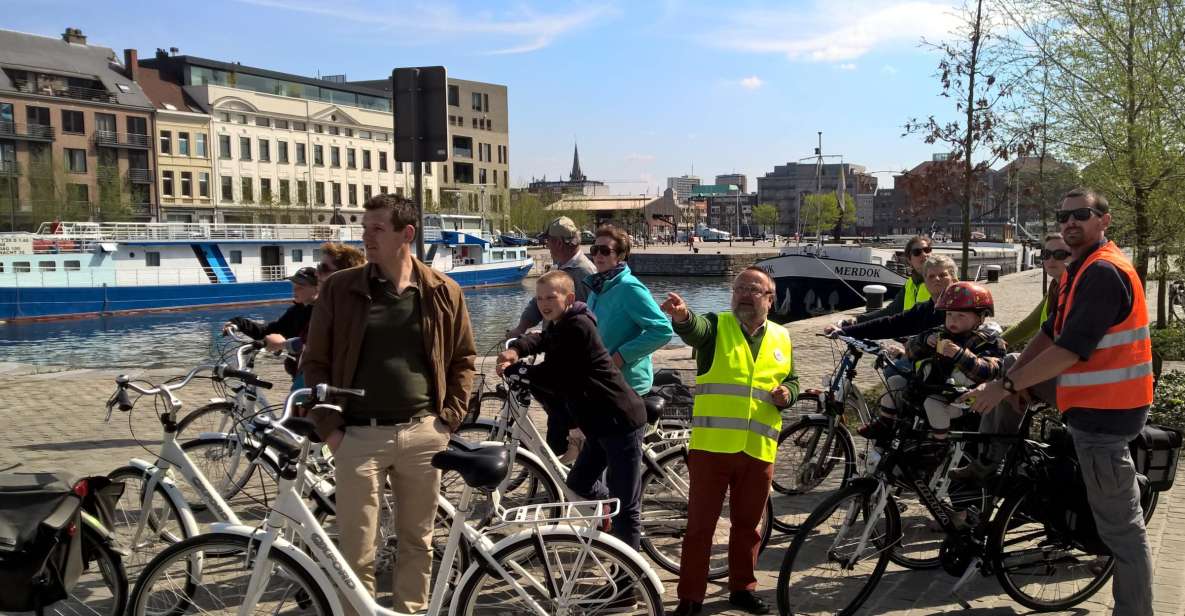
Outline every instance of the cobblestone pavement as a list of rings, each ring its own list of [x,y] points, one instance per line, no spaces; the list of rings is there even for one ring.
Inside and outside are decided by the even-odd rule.
[[[114,371],[90,370],[41,373],[10,367],[0,383],[0,426],[4,427],[9,445],[0,448],[0,469],[19,462],[25,470],[67,469],[78,474],[106,473],[132,457],[151,458],[159,441],[160,429],[150,405],[140,405],[131,416],[117,412],[110,423],[103,423],[104,404],[113,389]],[[963,611],[947,594],[954,579],[941,572],[908,572],[891,565],[866,613],[908,616],[962,611],[968,616],[1026,613],[1002,592],[995,579],[978,579],[964,594],[973,607]],[[1185,616],[1185,495],[1180,487],[1162,496],[1149,530],[1155,565],[1155,599],[1158,616]],[[796,365],[803,383],[814,387],[833,367],[835,359],[830,344],[814,336],[833,316],[789,324],[795,344]],[[1040,298],[1040,272],[1026,272],[1009,276],[993,287],[1000,322],[1011,323],[1023,317]],[[770,601],[774,600],[773,588],[788,539],[776,533],[759,562],[759,592]],[[686,380],[694,378],[694,361],[686,347],[664,349],[656,357],[657,365],[681,369]],[[188,410],[196,408],[215,395],[208,382],[196,382],[179,393]],[[727,586],[710,584],[705,614],[728,614]],[[1071,614],[1110,614],[1110,586]],[[279,401],[288,381],[276,361],[261,364],[261,372],[278,383],[272,401]],[[670,610],[674,604],[675,578],[661,571]],[[156,380],[177,373],[156,371],[133,375]],[[486,370],[492,369],[492,361],[483,361]],[[1185,484],[1185,468],[1178,476]],[[864,379],[873,373],[868,364]]]

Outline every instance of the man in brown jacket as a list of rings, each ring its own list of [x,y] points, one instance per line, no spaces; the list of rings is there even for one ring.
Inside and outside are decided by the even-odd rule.
[[[464,415],[474,371],[476,350],[463,294],[457,283],[426,266],[412,255],[418,220],[414,204],[402,197],[380,193],[365,203],[363,240],[369,264],[337,272],[325,282],[310,325],[302,366],[309,387],[324,383],[367,390],[365,398],[348,402],[343,412],[313,415],[320,435],[336,453],[337,515],[342,553],[373,595],[375,588],[374,565],[382,488],[388,479],[394,494],[398,544],[394,574],[394,610],[414,613],[427,607],[432,561],[431,542],[440,476],[430,463],[432,455],[443,449]]]

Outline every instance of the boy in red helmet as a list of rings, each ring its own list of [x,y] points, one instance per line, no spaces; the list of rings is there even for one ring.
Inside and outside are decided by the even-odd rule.
[[[936,302],[935,309],[945,313],[945,325],[911,337],[906,345],[906,354],[915,364],[914,377],[929,394],[923,404],[933,437],[937,439],[946,439],[952,419],[962,415],[966,405],[951,404],[968,388],[998,378],[1001,372],[1001,360],[1007,351],[997,324],[984,322],[993,313],[993,301],[990,292],[980,284],[965,281],[955,283],[946,289]],[[881,418],[858,431],[864,438],[876,439],[887,435],[897,412],[899,395],[884,396],[880,413]],[[902,392],[908,385],[907,376],[893,375],[887,382],[890,392]]]

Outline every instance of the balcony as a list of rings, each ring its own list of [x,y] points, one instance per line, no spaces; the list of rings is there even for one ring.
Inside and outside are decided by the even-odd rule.
[[[94,140],[97,146],[104,147],[122,148],[141,149],[145,150],[149,149],[151,145],[151,141],[148,135],[144,134],[128,133],[120,133],[112,131],[97,130],[94,135]]]
[[[17,91],[25,93],[95,102],[112,103],[117,103],[118,99],[115,95],[105,90],[78,86],[54,84],[45,82],[38,83],[27,80],[14,80],[13,85]]]
[[[19,164],[15,161],[0,161],[0,177],[15,177],[21,175]]]
[[[48,142],[53,142],[55,138],[55,130],[52,126],[37,124],[20,124],[12,122],[0,122],[0,138],[13,138],[31,141]]]
[[[151,184],[154,180],[154,175],[150,169],[137,169],[133,168],[128,170],[128,179],[130,183],[141,184]]]

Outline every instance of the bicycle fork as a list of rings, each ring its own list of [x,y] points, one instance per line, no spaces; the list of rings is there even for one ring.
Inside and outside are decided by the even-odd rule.
[[[851,570],[862,556],[871,538],[873,532],[888,503],[889,492],[885,484],[881,483],[873,493],[875,504],[867,512],[867,521],[854,550],[848,557],[846,562],[842,563],[845,568]],[[849,507],[844,523],[833,542],[832,553],[837,554],[840,545],[845,537],[846,532],[855,522],[860,512],[860,502],[853,502]],[[886,537],[886,539],[897,540],[896,538]],[[886,545],[884,549],[889,549],[890,545]]]

